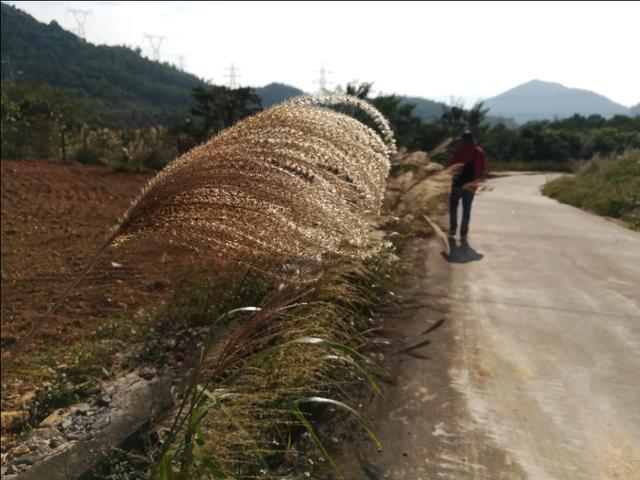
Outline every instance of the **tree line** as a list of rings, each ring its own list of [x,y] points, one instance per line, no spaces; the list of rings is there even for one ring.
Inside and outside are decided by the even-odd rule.
[[[117,170],[158,169],[175,157],[245,117],[259,112],[263,107],[260,98],[252,87],[232,89],[224,86],[207,84],[196,86],[192,91],[193,107],[185,114],[165,123],[152,126],[137,126],[107,119],[97,114],[94,103],[46,83],[16,82],[4,79],[2,83],[1,104],[1,158],[34,158],[109,164]],[[456,104],[446,106],[439,118],[431,122],[422,121],[414,112],[415,106],[394,95],[371,95],[371,83],[350,83],[341,91],[369,101],[388,118],[395,132],[399,146],[411,150],[429,151],[446,139],[457,136],[465,129],[471,130],[480,144],[485,148],[489,161],[545,162],[550,166],[574,160],[588,159],[596,154],[607,155],[640,146],[640,118],[618,115],[608,119],[598,115],[586,116],[577,115],[560,120],[531,122],[516,128],[502,124],[490,124],[487,120],[487,110],[481,102],[468,109]]]
[[[605,156],[621,152],[628,148],[640,148],[640,116],[617,115],[609,119],[598,115],[584,116],[577,114],[571,117],[552,121],[547,120],[530,122],[518,127],[509,126],[502,123],[493,124],[487,121],[487,110],[480,101],[468,109],[459,104],[446,105],[439,119],[432,122],[424,122],[413,113],[414,107],[410,104],[403,104],[397,96],[391,95],[371,97],[371,83],[348,84],[345,92],[368,100],[389,118],[400,145],[410,150],[430,151],[447,138],[456,138],[466,129],[471,130],[477,140],[486,150],[489,161],[506,162],[527,162],[548,163],[551,168],[556,164],[589,159],[598,154]]]

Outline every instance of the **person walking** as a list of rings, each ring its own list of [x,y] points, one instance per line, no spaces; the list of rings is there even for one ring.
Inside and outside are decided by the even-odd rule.
[[[451,157],[450,165],[454,173],[452,180],[449,206],[450,210],[450,223],[449,236],[455,236],[458,225],[457,217],[460,200],[462,200],[462,219],[460,229],[461,240],[466,240],[469,231],[469,227],[472,203],[481,178],[486,168],[485,154],[482,148],[475,143],[472,133],[467,130],[462,133],[458,147]]]

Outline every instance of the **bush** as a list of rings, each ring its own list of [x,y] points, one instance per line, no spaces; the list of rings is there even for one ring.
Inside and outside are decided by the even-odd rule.
[[[634,149],[613,157],[591,160],[573,177],[563,177],[547,183],[542,190],[544,194],[565,203],[588,210],[601,215],[623,220],[633,229],[640,230],[640,150]]]
[[[119,159],[111,159],[107,161],[107,165],[112,171],[120,173],[140,173],[148,170],[145,166],[139,159],[125,158],[121,158]]]
[[[146,152],[136,159],[135,163],[140,164],[148,169],[157,171],[160,170],[178,155],[177,149],[174,147],[156,147]]]
[[[96,151],[89,148],[85,148],[83,147],[76,153],[75,157],[75,161],[79,163],[91,165],[99,165],[104,163],[99,153]]]

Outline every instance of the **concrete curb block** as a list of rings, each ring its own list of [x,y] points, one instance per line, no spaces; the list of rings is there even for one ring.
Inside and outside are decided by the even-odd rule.
[[[151,423],[161,414],[169,410],[175,403],[172,388],[176,379],[174,374],[165,373],[146,380],[137,373],[130,373],[109,384],[104,390],[103,395],[111,399],[108,406],[91,415],[91,423],[75,441],[67,441],[46,453],[40,455],[31,453],[16,458],[3,467],[3,479],[12,480],[67,480],[77,478],[104,460],[105,454],[111,448],[119,445]],[[49,446],[51,434],[64,431],[64,427],[74,415],[83,415],[82,410],[72,407],[34,432],[30,439]],[[11,465],[16,466],[29,464],[28,468],[13,474],[6,468]]]

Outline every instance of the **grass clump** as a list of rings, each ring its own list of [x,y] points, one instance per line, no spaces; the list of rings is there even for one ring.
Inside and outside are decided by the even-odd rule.
[[[314,284],[285,284],[265,276],[264,282],[270,285],[257,305],[223,312],[214,318],[210,309],[206,327],[198,330],[202,341],[199,358],[176,409],[148,435],[156,441],[143,455],[132,453],[129,461],[126,452],[120,452],[117,459],[95,478],[198,479],[304,478],[312,471],[309,460],[324,462],[333,468],[338,478],[343,476],[332,457],[332,447],[317,429],[317,421],[330,422],[338,412],[345,412],[370,434],[372,441],[379,442],[367,421],[353,407],[363,384],[380,393],[375,374],[381,369],[363,353],[368,333],[379,325],[372,307],[397,279],[397,257],[388,249],[365,262],[353,260],[332,264]],[[236,286],[232,299],[246,294],[246,284],[263,284],[255,280],[247,279]],[[182,303],[168,306],[169,318],[178,319]],[[184,311],[194,312],[193,305]]]
[[[321,275],[327,261],[332,258],[367,258],[375,253],[380,243],[370,241],[371,220],[378,214],[382,203],[391,157],[396,152],[393,134],[388,123],[377,110],[365,101],[349,96],[298,97],[242,121],[188,152],[170,164],[149,182],[81,274],[74,280],[14,348],[13,359],[17,358],[43,325],[94,267],[99,257],[112,246],[152,237],[183,246],[208,257],[253,268],[290,281],[309,281]],[[357,120],[328,107],[345,103],[364,110],[378,127],[379,133]],[[2,370],[4,376],[13,366],[13,362]]]
[[[622,220],[632,229],[640,230],[640,150],[634,149],[612,157],[594,159],[583,166],[575,176],[559,178],[545,184],[541,190],[544,194],[557,200],[601,215]]]
[[[314,426],[315,419],[333,409],[349,412],[370,435],[373,441],[379,442],[365,421],[350,405],[355,386],[365,384],[379,392],[375,377],[378,367],[360,351],[367,343],[365,332],[376,324],[371,307],[395,279],[395,256],[387,251],[364,263],[355,261],[332,265],[312,287],[305,285],[288,286],[273,290],[257,308],[238,310],[230,332],[222,343],[217,337],[219,324],[212,325],[209,339],[205,343],[196,372],[183,398],[183,408],[173,416],[173,425],[161,435],[163,441],[149,476],[168,479],[229,478],[298,478],[308,470],[309,447],[317,446],[322,458],[335,469],[338,477],[342,475]],[[219,322],[230,322],[231,315],[222,315]],[[307,439],[310,444],[301,446],[300,439]]]
[[[488,174],[491,175],[492,173],[509,171],[526,172],[559,172],[572,173],[575,169],[575,162],[569,161],[560,162],[558,161],[508,161],[490,160],[488,163]]]

